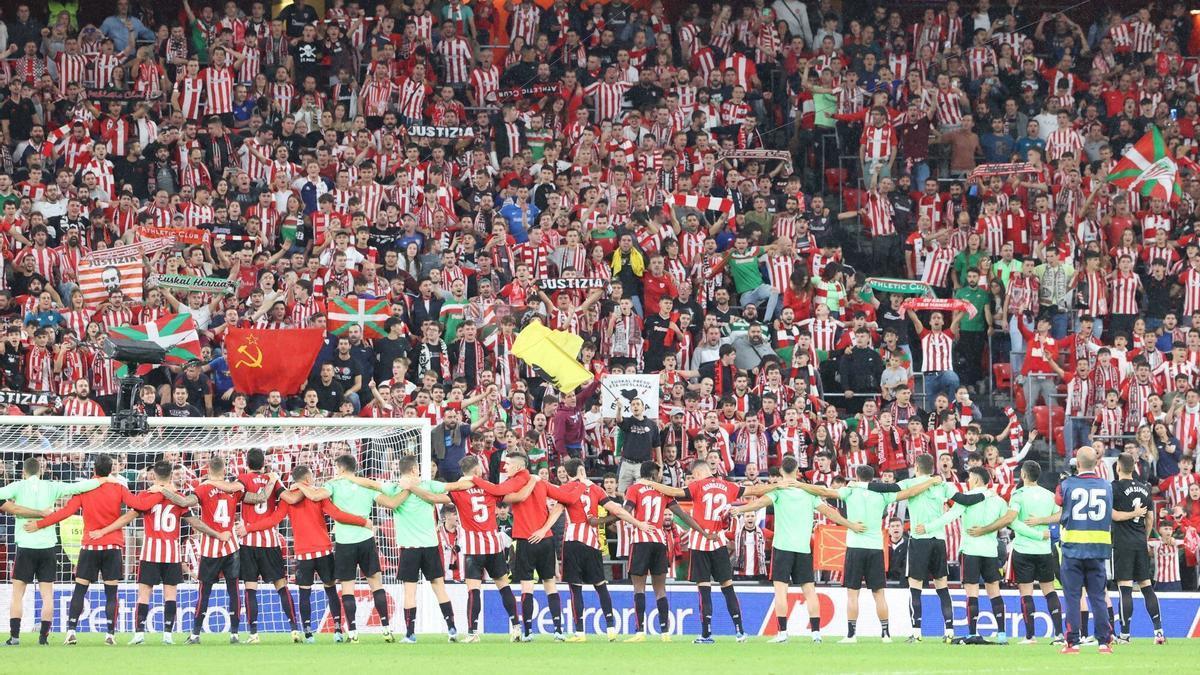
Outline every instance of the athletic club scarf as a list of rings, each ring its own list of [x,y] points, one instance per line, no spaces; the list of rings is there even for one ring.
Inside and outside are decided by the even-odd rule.
[[[131,244],[93,251],[86,256],[85,260],[94,265],[113,263],[128,260],[134,260],[142,258],[159,251],[171,249],[176,245],[173,236],[159,239],[152,239]]]
[[[466,376],[465,368],[467,364],[467,349],[473,349],[474,353],[474,361],[473,366],[477,373],[487,368],[483,344],[478,340],[470,342],[463,340],[459,340],[457,345],[458,349],[458,354],[457,363],[454,369],[454,374],[455,378],[461,378]]]
[[[500,101],[504,101],[527,97],[540,98],[558,91],[558,83],[542,83],[519,87],[515,87],[499,90],[496,97]]]
[[[790,171],[792,164],[792,156],[790,152],[785,150],[751,149],[741,149],[723,152],[718,154],[718,162],[725,159],[744,160],[776,160],[785,162]]]
[[[1016,174],[1033,173],[1038,173],[1038,169],[1028,162],[1014,162],[1012,163],[999,163],[979,165],[970,172],[968,180],[974,182],[984,178],[989,178],[993,176],[1004,176]]]
[[[418,359],[418,376],[429,370],[433,370],[440,374],[443,382],[449,382],[451,378],[447,346],[445,342],[439,339],[438,352],[432,350],[427,342],[421,342]],[[434,360],[438,361],[435,369]]]
[[[598,278],[586,278],[564,279],[542,279],[538,280],[539,287],[544,291],[559,290],[573,290],[601,288],[607,284],[607,280]]]
[[[236,284],[233,280],[213,277],[202,277],[174,274],[165,274],[161,275],[150,275],[149,283],[162,287],[190,291],[198,291],[219,294],[228,294],[234,292]]]
[[[173,237],[177,243],[188,245],[206,245],[209,240],[209,232],[196,228],[186,228],[151,226],[142,226],[138,228],[138,235],[143,239],[156,239]]]
[[[734,214],[734,203],[731,199],[698,195],[672,194],[667,202],[670,206],[681,207],[687,207],[703,211],[716,210],[731,216]]]
[[[910,298],[901,304],[901,311],[935,311],[966,312],[969,318],[974,318],[977,313],[976,307],[969,302],[959,299],[925,298]]]
[[[930,285],[923,282],[911,280],[889,278],[871,277],[866,279],[866,283],[873,291],[881,293],[889,293],[909,295],[928,295],[931,291]]]
[[[407,127],[408,136],[415,137],[442,138],[446,139],[467,138],[475,136],[474,129],[470,127],[439,127],[423,125]]]

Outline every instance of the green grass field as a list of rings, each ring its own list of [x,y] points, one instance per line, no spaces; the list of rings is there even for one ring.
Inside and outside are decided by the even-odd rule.
[[[585,644],[559,644],[544,636],[530,644],[509,644],[501,636],[490,636],[478,644],[447,644],[443,635],[422,635],[417,645],[385,644],[379,635],[363,635],[357,645],[332,643],[332,637],[322,634],[317,645],[292,644],[285,635],[265,635],[261,645],[228,645],[226,635],[207,635],[200,646],[182,645],[183,635],[177,634],[178,645],[162,646],[157,634],[147,634],[147,645],[128,647],[129,634],[118,635],[118,646],[105,647],[99,634],[81,633],[76,647],[62,646],[62,635],[53,636],[51,647],[38,647],[35,634],[26,634],[19,648],[0,647],[0,673],[75,673],[82,675],[143,672],[148,665],[154,672],[175,674],[233,672],[354,675],[384,668],[432,674],[558,673],[564,675],[583,673],[783,673],[787,672],[870,673],[949,673],[994,672],[1012,673],[1081,671],[1158,673],[1195,672],[1200,658],[1200,640],[1176,640],[1159,647],[1146,640],[1116,647],[1112,656],[1101,656],[1090,646],[1077,656],[1062,656],[1047,642],[1032,646],[951,646],[938,642],[881,644],[876,640],[865,640],[856,645],[838,645],[835,637],[818,646],[801,637],[782,645],[768,645],[764,637],[739,645],[730,638],[719,638],[716,645],[692,645],[689,638],[677,637],[673,643],[612,644],[591,635]]]

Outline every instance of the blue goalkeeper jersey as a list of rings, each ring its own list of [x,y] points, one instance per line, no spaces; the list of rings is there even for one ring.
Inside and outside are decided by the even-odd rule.
[[[1062,526],[1061,545],[1063,557],[1079,559],[1107,559],[1111,557],[1112,495],[1112,485],[1092,472],[1066,478],[1059,486],[1058,495],[1062,508],[1060,521]]]

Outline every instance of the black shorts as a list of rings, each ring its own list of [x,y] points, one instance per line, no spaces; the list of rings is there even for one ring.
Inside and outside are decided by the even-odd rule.
[[[947,554],[945,541],[937,538],[918,539],[910,538],[907,550],[906,576],[924,582],[947,577],[948,573]]]
[[[240,550],[240,579],[245,582],[257,582],[261,578],[263,582],[272,583],[285,578],[285,566],[280,548],[274,547],[243,546]]]
[[[629,561],[629,576],[644,576],[648,575],[655,576],[665,575],[669,568],[669,557],[667,548],[665,544],[654,542],[640,542],[632,544]]]
[[[58,556],[61,548],[57,546],[42,549],[17,547],[13,571],[13,579],[27,584],[33,583],[35,579],[39,582],[54,582],[56,578]]]
[[[346,544],[339,543],[335,545],[334,559],[335,563],[334,573],[338,581],[356,581],[360,569],[364,577],[370,577],[381,572],[381,567],[374,537],[359,542]]]
[[[88,550],[80,550],[76,570],[76,577],[92,583],[101,578],[105,581],[120,581],[123,576],[123,553],[122,549]]]
[[[398,579],[403,582],[412,583],[417,583],[423,575],[427,581],[444,578],[445,574],[440,546],[431,546],[429,547],[406,547],[400,549]]]
[[[772,553],[770,580],[774,582],[780,582],[791,585],[799,585],[815,583],[811,553],[788,551],[775,548]]]
[[[1139,582],[1152,579],[1152,567],[1148,551],[1145,547],[1138,549],[1114,549],[1112,558],[1113,564],[1113,576],[1116,581],[1130,581]]]
[[[199,568],[199,581],[208,584],[214,583],[223,575],[227,581],[239,579],[240,565],[239,551],[220,557],[201,557]]]
[[[994,583],[1001,581],[1000,566],[998,558],[987,556],[978,556],[962,554],[962,582],[978,585],[980,578],[986,583]]]
[[[486,554],[470,555],[465,556],[465,578],[472,580],[483,580],[485,575],[493,581],[503,578],[509,574],[510,568],[504,552]]]
[[[1012,554],[1012,561],[1014,576],[1018,584],[1029,584],[1034,582],[1045,583],[1052,583],[1056,576],[1056,557],[1052,554],[1027,554],[1015,551]]]
[[[552,580],[556,577],[557,569],[557,560],[553,541],[548,538],[540,541],[535,544],[524,540],[517,540],[512,568],[513,580],[518,582],[534,580],[534,574],[543,581]]]
[[[712,551],[692,551],[689,569],[688,580],[697,583],[711,582],[724,583],[732,580],[732,566],[728,549],[724,546]]]
[[[297,561],[296,567],[295,582],[297,586],[309,587],[313,585],[315,577],[319,576],[323,585],[333,585],[337,579],[334,573],[334,555],[328,554],[316,558],[306,559]]]
[[[845,555],[843,587],[854,590],[860,589],[864,586],[873,591],[882,589],[885,585],[885,573],[882,550],[847,547]]]
[[[183,577],[182,564],[178,562],[171,563],[139,561],[137,575],[137,583],[152,587],[159,585],[170,586],[176,586],[182,583]]]
[[[568,541],[563,544],[562,567],[562,582],[569,584],[586,584],[595,585],[606,581],[601,552],[597,549],[578,541]]]

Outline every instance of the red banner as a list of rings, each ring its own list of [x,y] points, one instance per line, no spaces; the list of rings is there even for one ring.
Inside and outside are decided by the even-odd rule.
[[[846,550],[846,528],[834,525],[821,525],[816,528],[814,537],[813,552],[813,561],[814,569],[833,572],[843,572]]]
[[[173,237],[177,243],[188,245],[207,245],[210,233],[201,229],[152,226],[142,226],[138,228],[138,235],[144,239],[156,239]]]
[[[324,331],[318,328],[308,329],[256,329],[230,328],[225,341],[227,365],[236,391],[249,394],[259,394],[279,390],[284,396],[298,393],[304,385],[323,345]]]

